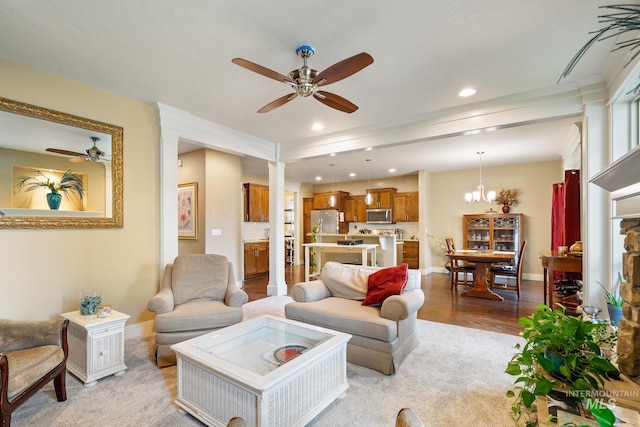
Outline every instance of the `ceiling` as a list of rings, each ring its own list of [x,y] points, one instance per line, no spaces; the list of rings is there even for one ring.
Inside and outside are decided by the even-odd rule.
[[[172,0],[125,0],[104,2],[34,0],[0,2],[0,55],[148,103],[158,102],[260,138],[279,143],[282,151],[297,150],[302,154],[288,158],[284,178],[293,182],[311,182],[332,164],[336,182],[348,179],[347,172],[356,172],[361,179],[370,171],[371,177],[386,176],[392,166],[400,175],[423,169],[434,172],[475,168],[478,164],[477,151],[484,151],[483,166],[489,166],[560,159],[567,148],[572,125],[579,120],[579,114],[550,117],[471,135],[453,134],[443,137],[407,139],[389,136],[388,129],[411,126],[417,129],[422,121],[450,111],[471,113],[476,108],[519,96],[576,90],[578,81],[606,81],[614,71],[602,67],[606,59],[623,53],[610,54],[613,39],[595,44],[567,79],[557,81],[569,60],[599,26],[602,0],[441,0],[437,1],[409,0],[403,2],[331,0],[318,4],[289,0],[247,0],[239,1],[191,0],[183,3]],[[356,112],[348,114],[332,109],[315,100],[300,97],[266,114],[255,112],[268,103],[292,91],[288,86],[237,66],[230,61],[239,56],[285,75],[303,63],[294,50],[303,43],[314,46],[316,54],[308,60],[310,67],[319,71],[365,50],[375,59],[373,64],[346,79],[323,88],[360,106]],[[368,152],[347,142],[352,135],[367,135],[375,148]],[[266,171],[266,162],[244,159],[249,171]],[[478,89],[474,97],[462,98],[456,94],[467,85]],[[311,125],[322,121],[325,130],[313,132]],[[299,151],[301,146],[320,147],[310,152]],[[194,148],[183,143],[181,152]]]

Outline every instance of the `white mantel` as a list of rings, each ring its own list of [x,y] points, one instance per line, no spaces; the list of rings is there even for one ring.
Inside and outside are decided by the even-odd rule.
[[[608,191],[611,192],[611,197],[614,203],[613,214],[614,218],[640,218],[640,146],[633,149],[613,163],[608,167],[594,176],[590,181]]]

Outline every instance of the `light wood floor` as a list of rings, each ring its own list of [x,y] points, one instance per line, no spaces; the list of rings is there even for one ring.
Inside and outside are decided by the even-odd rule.
[[[418,318],[426,320],[516,335],[520,333],[522,329],[518,322],[519,317],[529,316],[536,311],[536,305],[543,303],[543,285],[541,281],[523,281],[520,300],[514,291],[494,289],[494,291],[504,297],[504,301],[496,301],[462,296],[465,287],[459,285],[457,289],[450,289],[449,274],[433,273],[427,276],[422,276],[422,288],[425,294],[425,302],[418,312]],[[244,280],[244,289],[248,293],[250,301],[267,297],[266,290],[268,282],[268,275]],[[292,285],[303,280],[304,272],[304,266],[287,266],[285,274],[285,279],[290,290]]]

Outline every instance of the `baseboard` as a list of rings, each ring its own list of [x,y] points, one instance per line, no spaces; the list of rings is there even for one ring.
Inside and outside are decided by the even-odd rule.
[[[154,326],[154,321],[152,320],[147,321],[131,325],[125,327],[125,339],[130,338],[137,338],[150,336],[155,333]]]

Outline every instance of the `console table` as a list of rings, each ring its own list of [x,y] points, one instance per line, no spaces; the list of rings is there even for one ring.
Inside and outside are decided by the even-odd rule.
[[[582,257],[569,254],[561,257],[555,250],[553,251],[548,251],[540,255],[543,269],[544,281],[543,287],[544,289],[544,304],[547,304],[547,293],[549,296],[549,306],[553,309],[553,274],[555,271],[581,273],[582,271]]]

